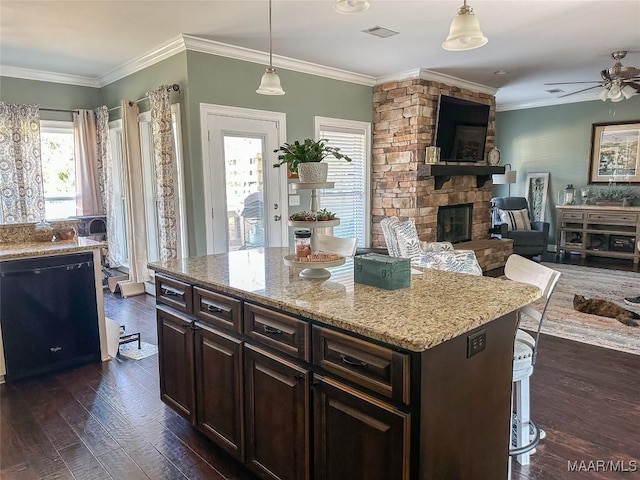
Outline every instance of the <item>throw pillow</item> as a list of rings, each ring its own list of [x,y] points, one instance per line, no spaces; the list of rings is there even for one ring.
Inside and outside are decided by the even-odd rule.
[[[531,230],[531,226],[529,218],[527,209],[517,210],[506,210],[498,209],[498,214],[500,219],[502,223],[506,223],[509,231],[516,230]]]

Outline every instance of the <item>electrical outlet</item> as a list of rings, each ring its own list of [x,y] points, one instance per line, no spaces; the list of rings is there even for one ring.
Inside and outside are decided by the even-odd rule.
[[[289,206],[299,206],[300,204],[300,196],[298,195],[289,195]]]
[[[484,329],[479,331],[472,334],[468,335],[467,340],[467,359],[474,355],[478,353],[486,348],[486,329]]]
[[[288,183],[288,193],[291,195],[296,193],[296,191],[293,187],[293,183]]]

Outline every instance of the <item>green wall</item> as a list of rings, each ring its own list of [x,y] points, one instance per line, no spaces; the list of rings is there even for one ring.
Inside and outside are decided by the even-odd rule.
[[[372,88],[360,85],[282,69],[278,70],[286,96],[265,96],[255,93],[265,69],[263,65],[196,52],[182,52],[98,89],[94,88],[5,77],[0,77],[0,100],[5,101],[32,104],[37,103],[43,107],[69,109],[78,108],[94,108],[101,105],[117,107],[123,99],[136,100],[145,96],[146,92],[164,83],[169,84],[178,83],[181,87],[181,94],[172,94],[172,101],[180,103],[185,166],[187,217],[189,250],[192,256],[206,253],[204,205],[204,187],[200,134],[200,103],[205,103],[280,112],[287,114],[287,140],[294,140],[314,136],[314,115],[372,122]],[[42,119],[70,120],[70,114],[42,112]],[[118,108],[110,112],[110,120],[119,119],[121,114]],[[139,104],[141,112],[148,110],[148,100]]]
[[[6,77],[0,77],[0,101],[23,104],[37,104],[42,108],[50,108],[70,110],[75,108],[92,109],[100,106],[100,89],[82,86]],[[41,119],[48,120],[71,121],[71,113],[41,111]]]
[[[286,113],[287,141],[314,137],[314,116],[323,116],[368,122],[372,122],[373,89],[370,87],[282,69],[277,69],[285,92],[285,96],[266,96],[255,93],[266,66],[197,52],[187,51],[187,63],[189,88],[187,109],[191,150],[191,155],[186,177],[192,179],[192,187],[187,203],[189,226],[190,251],[192,255],[206,253],[205,235],[204,184],[202,176],[202,161],[200,133],[200,103],[222,105]],[[303,206],[308,201],[306,197],[300,199]]]
[[[555,245],[555,208],[559,190],[563,190],[569,184],[573,184],[579,197],[580,187],[588,186],[588,179],[592,124],[633,120],[640,120],[640,94],[618,103],[593,101],[501,112],[497,112],[496,127],[496,143],[502,154],[501,165],[509,163],[517,173],[517,182],[511,185],[511,196],[524,196],[527,173],[538,172],[550,172],[550,179],[545,220],[550,221],[551,227],[550,243]],[[493,186],[494,196],[506,196],[508,189],[507,185]]]
[[[181,52],[146,68],[106,85],[100,89],[102,104],[107,105],[109,108],[119,106],[122,100],[135,100],[145,97],[147,92],[154,89],[162,84],[179,84],[181,88],[181,93],[172,93],[172,103],[180,103],[182,111],[185,103],[184,98],[188,89],[186,78],[186,52]],[[121,115],[120,108],[110,111],[110,120],[120,119]],[[138,104],[141,112],[149,110],[149,102],[146,100]]]

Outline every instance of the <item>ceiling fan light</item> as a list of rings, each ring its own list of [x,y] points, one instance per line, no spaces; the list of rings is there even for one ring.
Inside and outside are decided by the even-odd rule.
[[[616,103],[621,101],[624,100],[624,96],[623,95],[619,95],[619,96],[612,98],[611,97],[611,101]]]
[[[334,10],[338,13],[345,14],[359,13],[364,11],[369,8],[369,2],[365,0],[337,0],[334,6]]]
[[[260,85],[256,92],[260,94],[267,95],[284,95],[285,91],[282,89],[280,79],[276,72],[276,68],[268,67],[262,77]]]
[[[621,92],[626,100],[630,98],[638,92],[635,89],[629,85],[624,85],[626,86],[622,87]]]
[[[612,101],[615,98],[622,97],[622,95],[621,90],[619,86],[615,84],[613,84],[609,89],[609,97]]]
[[[443,43],[442,48],[446,50],[455,51],[461,51],[474,49],[485,45],[488,41],[480,29],[479,21],[473,12],[472,8],[467,6],[465,1],[464,5],[459,8],[456,16],[451,23],[449,35]]]
[[[598,98],[604,102],[608,99],[609,93],[609,89],[606,87],[605,87],[599,92],[598,97]]]

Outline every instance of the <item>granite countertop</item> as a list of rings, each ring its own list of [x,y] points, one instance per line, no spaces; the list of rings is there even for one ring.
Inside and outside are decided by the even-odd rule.
[[[410,287],[391,291],[360,284],[353,283],[353,259],[348,259],[344,266],[331,268],[332,276],[327,280],[305,279],[298,276],[300,269],[284,266],[283,256],[291,253],[289,249],[277,247],[251,250],[150,263],[149,268],[164,274],[279,309],[412,351],[423,351],[471,330],[540,298],[542,292],[536,287],[502,279],[475,276],[416,267],[422,274],[412,275]]]
[[[30,257],[44,256],[89,251],[106,246],[105,242],[100,242],[82,237],[77,237],[73,240],[50,242],[30,242],[0,243],[0,261],[11,260]]]

